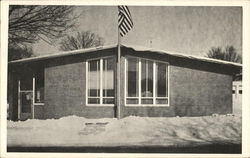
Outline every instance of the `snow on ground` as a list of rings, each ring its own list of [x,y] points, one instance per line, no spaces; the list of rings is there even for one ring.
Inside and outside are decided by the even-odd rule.
[[[158,118],[138,117],[132,116],[117,120],[116,118],[90,119],[74,116],[70,116],[58,119],[38,120],[29,120],[16,122],[8,121],[7,132],[7,140],[8,146],[128,146],[135,146],[139,145],[148,146],[156,145],[165,146],[175,145],[179,146],[216,143],[233,143],[240,144],[242,132],[241,123],[241,116],[233,116],[219,115],[217,116],[191,117],[165,117]]]

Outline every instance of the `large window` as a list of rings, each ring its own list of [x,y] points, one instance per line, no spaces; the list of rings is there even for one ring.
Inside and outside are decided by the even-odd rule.
[[[111,57],[107,58],[103,58],[94,60],[89,60],[87,63],[87,92],[87,104],[97,105],[100,104],[114,104],[114,77],[115,59]]]
[[[147,105],[169,105],[168,92],[168,65],[167,63],[150,60],[143,59],[139,58],[127,57],[126,60],[126,104],[129,105],[136,105],[140,104]]]

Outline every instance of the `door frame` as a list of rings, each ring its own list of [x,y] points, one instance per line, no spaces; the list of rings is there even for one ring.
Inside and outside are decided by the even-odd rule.
[[[35,78],[33,74],[32,76],[32,89],[30,90],[26,90],[28,91],[32,91],[32,95],[31,110],[31,119],[34,119],[34,104],[35,100],[34,102],[35,98]],[[21,118],[21,96],[20,94],[22,93],[20,88],[21,84],[20,79],[18,79],[18,120],[22,119]]]

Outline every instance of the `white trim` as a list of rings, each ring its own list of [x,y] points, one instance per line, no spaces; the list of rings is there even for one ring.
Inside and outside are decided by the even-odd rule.
[[[139,71],[138,69],[139,76],[139,80],[138,78],[139,83],[138,81],[139,88],[137,89],[139,89],[138,92],[139,90],[138,94],[139,98],[138,96],[139,101],[138,99],[138,104],[141,104],[141,59],[139,58],[137,58],[139,62],[139,69],[138,67]]]
[[[99,86],[97,87],[98,89],[96,90],[97,94],[97,95],[99,95],[100,98],[101,94],[100,96],[101,92],[101,88],[100,90],[101,86],[100,88],[101,77],[100,74],[99,74],[101,70],[100,69],[100,60],[98,60],[97,63],[97,77],[99,80],[98,79],[96,84]],[[100,91],[99,93],[97,92]],[[99,67],[99,71],[98,69]]]
[[[169,72],[170,68],[170,64],[167,62],[156,60],[149,59],[141,57],[132,56],[130,55],[126,55],[125,58],[125,84],[126,88],[124,88],[125,98],[125,106],[138,107],[169,107],[170,105],[170,96],[169,91],[170,87],[169,83],[170,79]],[[128,80],[127,75],[126,69],[128,65],[127,59],[128,57],[132,58],[136,58],[139,64],[139,71],[138,69],[139,77],[139,92],[138,97],[127,97],[127,85],[126,85]],[[152,61],[153,63],[153,97],[141,97],[141,59],[146,60]],[[166,64],[167,67],[166,72],[167,83],[166,83],[168,87],[167,88],[167,97],[156,97],[156,63],[162,63]],[[153,104],[141,104],[141,99],[153,99]],[[167,99],[168,103],[169,104],[156,104],[156,100],[158,99]],[[138,99],[138,104],[127,104],[127,99]]]
[[[34,106],[37,105],[43,106],[45,104],[43,103],[34,103]]]
[[[32,112],[31,111],[32,119],[34,119],[34,110],[35,96],[35,78],[33,74],[33,80],[32,78],[33,82],[33,86],[32,89],[33,87],[32,95],[33,93],[32,100],[32,104],[31,106]]]
[[[18,92],[31,92],[33,90],[21,90]]]
[[[99,96],[100,100],[100,104],[103,104],[103,60],[101,57],[100,62],[99,70],[100,72],[100,77],[98,76],[100,80],[100,88],[99,86],[100,90],[100,98]]]
[[[125,63],[124,72],[125,73],[124,76],[125,80],[124,78],[124,102],[126,106],[127,100],[126,98],[128,90],[127,84],[128,76],[127,74],[126,76],[127,72],[127,59],[125,56],[124,60],[125,58],[124,63]]]
[[[131,107],[169,107],[169,105],[167,104],[126,104],[126,106]]]
[[[113,99],[115,97],[102,97],[105,99]],[[90,98],[95,98],[99,99],[101,97],[87,97]]]
[[[110,107],[114,107],[114,104],[87,104],[86,106],[90,107],[94,106],[95,107],[108,107],[106,106]]]
[[[170,75],[169,77],[170,71],[169,73],[170,69],[170,65],[168,63],[167,67],[167,71],[168,69],[167,74],[167,78],[168,92],[167,96],[168,100],[168,106],[170,106]]]
[[[157,63],[153,62],[153,103],[155,106],[156,102],[156,73],[157,75],[156,71],[157,69],[156,68],[156,64]]]
[[[169,99],[166,97],[156,97],[156,99]]]
[[[21,104],[20,98],[21,100],[20,91],[20,78],[18,81],[18,120],[20,120],[21,112],[21,106],[20,108]]]
[[[153,97],[141,97],[141,99],[153,99]],[[128,97],[130,99],[134,99],[136,98],[132,98]],[[137,98],[138,98],[138,97],[137,96]]]
[[[85,89],[86,87],[85,92],[85,105],[87,105],[88,101],[88,91],[89,93],[88,88],[88,70],[89,72],[88,67],[88,63],[89,65],[88,61],[84,62],[87,64],[85,65],[86,69],[85,74],[86,78],[86,82],[85,85],[86,85]]]

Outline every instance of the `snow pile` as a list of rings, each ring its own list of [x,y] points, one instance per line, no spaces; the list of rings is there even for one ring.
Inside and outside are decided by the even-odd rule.
[[[219,115],[220,116],[188,117],[157,118],[139,117],[131,116],[118,120],[114,118],[96,119],[88,119],[81,117],[73,116],[65,117],[60,119],[38,120],[29,120],[22,122],[16,122],[8,121],[7,137],[8,141],[8,146],[110,146],[141,145],[145,146],[158,145],[166,146],[173,145],[192,145],[199,144],[222,143],[232,143],[241,144],[241,116],[231,116]]]

